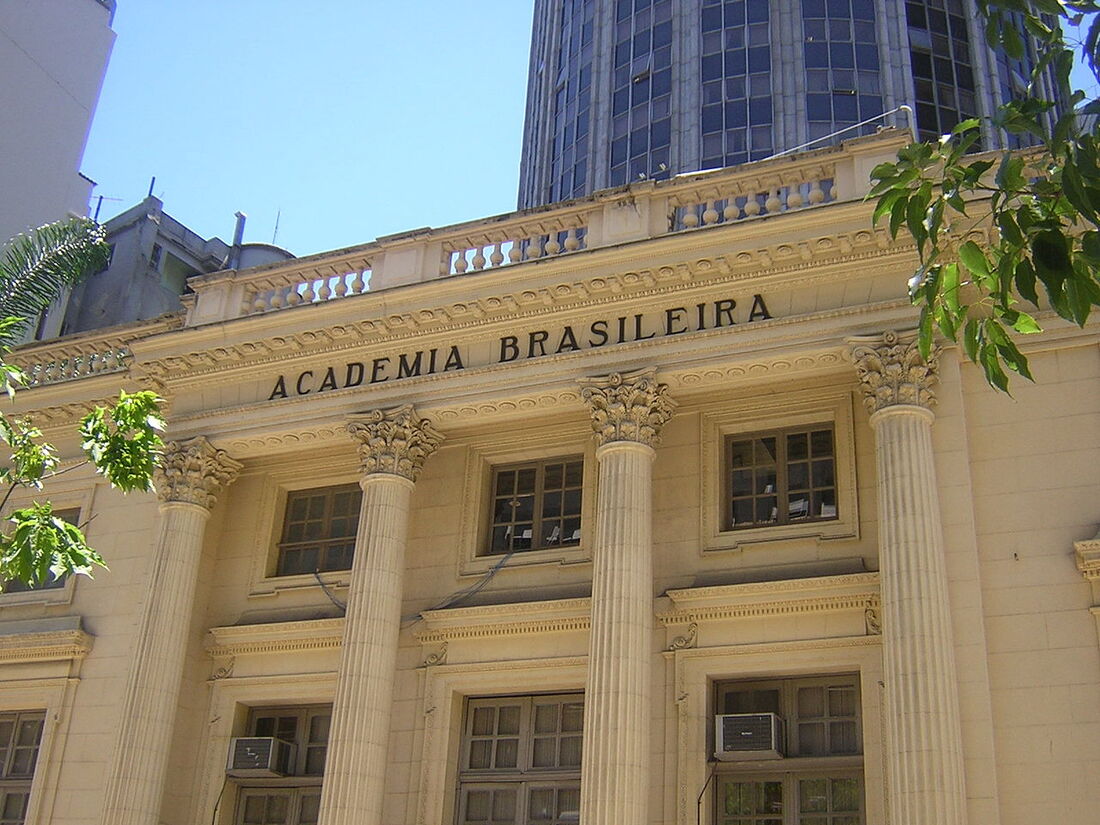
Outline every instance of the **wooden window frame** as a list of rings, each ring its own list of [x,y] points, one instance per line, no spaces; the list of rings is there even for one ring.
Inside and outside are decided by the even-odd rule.
[[[10,721],[13,727],[11,738],[6,742],[0,742],[3,751],[3,758],[0,764],[0,825],[22,825],[30,808],[30,795],[39,757],[45,726],[46,711],[40,710],[29,710],[27,711],[8,711],[0,713],[0,722]],[[27,722],[38,722],[38,733],[33,748],[30,771],[26,773],[12,774],[15,757],[20,748],[17,744],[20,726]],[[4,817],[9,795],[21,795],[25,800],[20,813],[12,817]],[[26,750],[26,746],[22,746],[22,750]]]
[[[354,555],[355,531],[349,535],[331,536],[332,507],[335,496],[339,494],[355,492],[361,497],[362,493],[361,489],[356,483],[288,491],[287,493],[276,563],[275,577],[307,575],[349,570],[353,561]],[[296,499],[325,495],[323,522],[324,526],[323,535],[315,539],[290,542],[287,538],[292,525],[291,512]],[[286,558],[288,553],[297,549],[317,547],[320,555],[317,569],[310,571],[286,570]],[[348,564],[345,566],[328,562],[329,551],[351,540],[352,548]],[[358,525],[359,514],[357,505],[355,515],[356,525]]]
[[[486,535],[480,556],[498,556],[579,547],[581,543],[582,517],[584,506],[584,455],[571,455],[531,461],[494,465],[491,472]],[[510,537],[511,548],[500,550],[493,548],[494,533],[499,526],[515,524],[514,512],[512,521],[498,521],[496,517],[496,503],[503,497],[496,493],[500,473],[517,472],[529,469],[535,471],[534,500],[531,522],[532,543],[530,547],[514,548],[515,536]],[[578,508],[575,514],[559,516],[559,520],[575,519],[578,527],[568,540],[561,540],[556,543],[546,543],[542,535],[543,511],[547,492],[545,485],[546,467],[559,464],[564,467],[561,492],[577,491]],[[565,485],[569,465],[580,465],[581,479],[578,485]]]

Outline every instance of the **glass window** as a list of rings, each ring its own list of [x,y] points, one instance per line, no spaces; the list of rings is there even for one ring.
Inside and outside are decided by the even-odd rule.
[[[580,541],[582,488],[583,484],[583,459],[576,457],[499,468],[493,471],[492,485],[493,493],[488,554],[498,554],[578,545]]]
[[[775,760],[774,770],[755,762],[718,762],[715,821],[721,825],[863,825],[863,780],[859,757],[862,753],[858,675],[832,676],[745,682],[725,682],[716,684],[715,710],[720,714],[775,714],[782,720],[783,740],[778,749],[787,758]],[[796,757],[816,757],[801,762]]]
[[[464,825],[495,823],[502,825],[574,825],[579,821],[583,710],[583,697],[579,694],[552,696],[527,696],[469,700],[467,704],[459,774],[459,824]]]
[[[834,519],[838,518],[833,431],[831,424],[807,429],[786,430],[745,437],[732,437],[726,441],[726,530]]]
[[[276,576],[351,569],[362,494],[357,484],[344,486],[297,491],[288,494]]]
[[[35,770],[44,724],[45,713],[41,711],[0,713],[0,825],[23,825],[28,809],[32,782]]]

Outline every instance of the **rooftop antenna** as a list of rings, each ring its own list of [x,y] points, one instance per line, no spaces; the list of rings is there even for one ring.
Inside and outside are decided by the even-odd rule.
[[[281,207],[277,210],[277,214],[272,238],[272,245],[276,245],[277,234],[279,230],[279,226],[281,217]]]
[[[245,213],[239,211],[235,213],[236,223],[232,246],[229,259],[227,264],[227,268],[234,269],[238,267],[240,262],[242,244],[245,224],[247,217]]]
[[[150,181],[149,188],[147,195],[147,197],[152,197],[156,179],[156,177],[152,176]]]

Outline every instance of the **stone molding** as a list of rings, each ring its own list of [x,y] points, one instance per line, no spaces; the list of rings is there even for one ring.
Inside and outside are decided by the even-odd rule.
[[[425,611],[420,615],[425,627],[413,633],[422,644],[437,644],[455,640],[513,636],[554,632],[587,631],[590,627],[591,598],[577,598],[560,600],[531,602]]]
[[[159,499],[163,502],[179,502],[195,504],[209,510],[213,509],[219,489],[226,487],[234,481],[242,468],[241,463],[234,460],[224,450],[216,449],[204,437],[200,436],[183,442],[170,442],[166,446],[154,479]]]
[[[227,660],[242,656],[337,650],[342,646],[345,619],[340,618],[297,621],[233,626],[214,627],[209,630],[205,645],[207,654],[216,660]]]
[[[9,634],[0,635],[0,663],[9,664],[75,660],[83,659],[91,651],[94,637],[80,629],[68,629],[64,630]]]
[[[699,622],[760,617],[802,615],[842,611],[858,611],[865,614],[868,609],[877,611],[880,605],[878,573],[859,573],[844,575],[671,590],[665,594],[673,604],[672,609],[657,613],[657,620],[666,627],[693,625]]]
[[[417,416],[412,405],[404,405],[390,410],[375,410],[364,416],[350,419],[347,424],[347,432],[359,442],[358,450],[362,475],[383,474],[396,475],[415,482],[426,459],[438,448],[444,437],[432,427],[430,422]]]
[[[937,403],[933,387],[937,379],[939,350],[935,346],[927,363],[920,354],[915,331],[901,332],[888,331],[880,335],[849,338],[852,357],[864,396],[864,404],[871,414],[892,406],[901,405],[919,406],[929,410]]]
[[[581,379],[581,397],[588,405],[597,442],[600,446],[622,441],[639,443],[655,448],[659,443],[660,430],[672,416],[677,403],[669,396],[667,385],[658,383],[654,369],[640,369],[631,372],[610,374],[604,377]]]
[[[1087,581],[1100,583],[1100,532],[1093,539],[1074,542],[1075,562],[1078,569]]]

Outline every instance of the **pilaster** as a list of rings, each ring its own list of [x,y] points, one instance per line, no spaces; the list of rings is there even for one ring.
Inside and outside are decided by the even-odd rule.
[[[931,434],[938,354],[923,360],[913,334],[888,333],[849,341],[875,436],[878,479],[880,561],[882,590],[882,623],[887,714],[887,773],[890,820],[894,825],[963,825],[966,821],[964,770],[953,637],[951,629],[943,536]]]
[[[319,820],[324,825],[381,825],[392,701],[397,659],[409,509],[413,486],[425,461],[441,443],[442,437],[408,405],[393,410],[375,411],[347,422],[348,431],[359,443],[363,495],[347,603],[346,618]]]
[[[161,515],[153,551],[153,559],[125,693],[115,755],[107,781],[103,825],[157,825],[184,662],[206,522],[219,490],[231,484],[242,466],[201,437],[167,445],[155,478]]]
[[[585,727],[582,762],[581,821],[589,825],[648,822],[647,807],[649,792],[650,665],[652,656],[652,463],[661,428],[671,416],[675,405],[663,384],[659,384],[652,369],[582,381],[582,396],[588,404],[597,441],[598,483],[589,660],[585,699]]]

